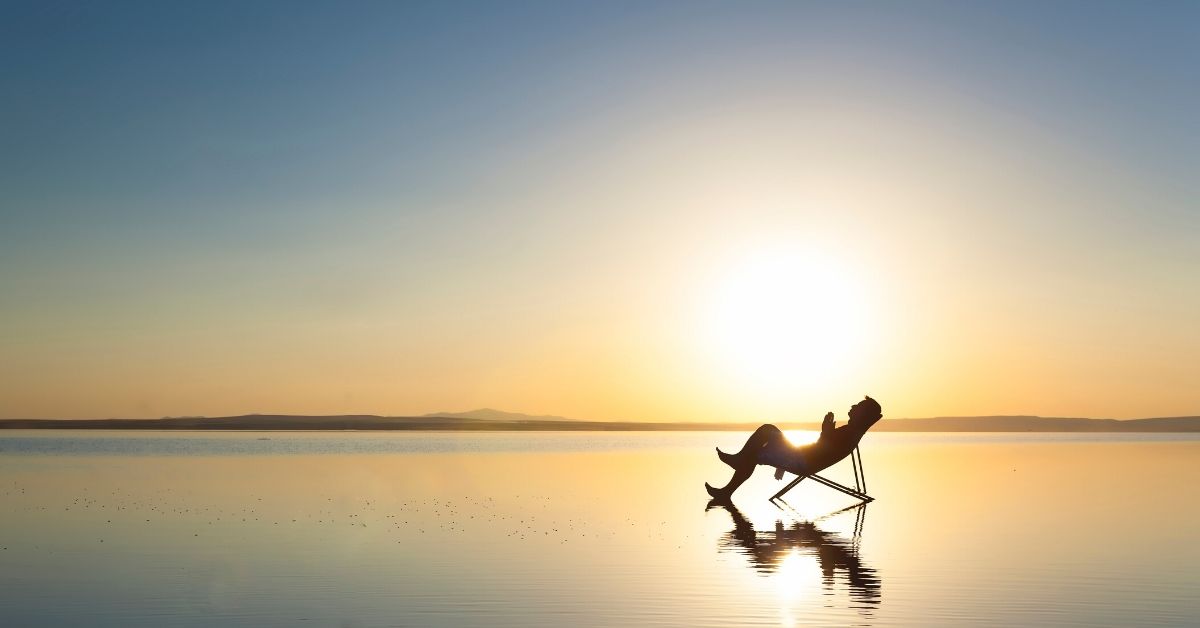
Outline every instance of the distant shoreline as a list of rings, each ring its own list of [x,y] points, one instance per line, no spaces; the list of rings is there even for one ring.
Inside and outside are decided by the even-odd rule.
[[[145,419],[0,419],[0,429],[61,429],[234,431],[476,431],[505,432],[518,431],[750,431],[760,423],[731,423],[540,420],[499,420],[452,417],[388,417],[368,415],[321,416],[267,415],[243,415],[230,417],[200,417]],[[884,419],[872,430],[882,432],[958,432],[1183,433],[1200,432],[1200,416],[1151,418],[1126,420],[1021,416],[986,416],[982,417],[945,417],[910,419]],[[820,424],[815,422],[779,422],[782,429],[817,430]]]

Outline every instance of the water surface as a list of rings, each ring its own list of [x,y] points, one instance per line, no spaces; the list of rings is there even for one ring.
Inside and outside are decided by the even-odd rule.
[[[735,447],[742,435],[731,433],[101,433],[0,432],[0,614],[6,625],[179,626],[332,625],[336,626],[787,625],[1194,625],[1200,614],[1196,585],[1200,571],[1199,440],[1195,435],[1041,434],[869,434],[863,445],[869,490],[878,500],[858,509],[847,496],[805,481],[777,506],[765,499],[780,486],[763,470],[736,496],[737,509],[706,508],[702,481],[724,482],[729,472],[712,454],[712,446]],[[849,465],[828,472],[833,479],[852,484]]]

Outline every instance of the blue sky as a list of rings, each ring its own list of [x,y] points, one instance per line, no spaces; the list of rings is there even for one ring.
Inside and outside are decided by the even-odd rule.
[[[547,399],[511,390],[542,377],[539,366],[444,372],[419,386],[401,366],[361,391],[351,376],[320,400],[277,403],[308,375],[262,382],[259,397],[215,376],[211,389],[160,397],[137,389],[197,378],[201,364],[269,372],[295,357],[269,357],[337,327],[353,338],[304,353],[361,362],[381,336],[397,355],[447,355],[503,365],[511,351],[498,335],[534,344],[590,329],[580,311],[613,301],[646,304],[611,316],[641,322],[687,301],[644,297],[657,290],[640,273],[677,285],[720,238],[805,229],[835,247],[869,224],[892,233],[880,256],[949,246],[958,275],[941,276],[947,259],[904,262],[889,282],[939,285],[928,297],[940,305],[987,284],[994,299],[1034,302],[1049,314],[1021,324],[1052,333],[1071,316],[1105,302],[1159,302],[1049,352],[1078,352],[1139,322],[1169,330],[1162,338],[1126,337],[1129,347],[1152,347],[1129,358],[1175,386],[1195,374],[1169,365],[1167,354],[1200,348],[1186,321],[1197,312],[1198,236],[1200,9],[1193,3],[432,3],[8,3],[0,7],[0,289],[4,374],[20,373],[2,415],[176,414],[260,409],[412,411],[499,405],[537,413],[684,415],[678,397],[664,398],[616,385]],[[1166,393],[1152,387],[1097,401],[1042,405],[1033,388],[1012,402],[984,394],[941,405],[928,392],[904,403],[913,414],[1023,410],[1125,415],[1187,411],[1195,396],[1139,405],[1138,398]],[[896,192],[900,204],[821,193],[856,163],[868,164],[853,187],[929,178],[975,199],[964,206]],[[726,176],[751,199],[768,184],[780,187],[753,207],[707,206],[693,185]],[[755,178],[798,150],[810,150],[795,186]],[[204,349],[195,329],[245,338],[256,357]],[[115,379],[101,386],[95,370],[123,347],[140,347]],[[513,318],[456,320],[436,313],[482,305]],[[50,391],[61,386],[103,389],[61,404]],[[598,336],[632,338],[638,323],[605,324]],[[705,405],[731,410],[749,393],[730,390]],[[814,197],[842,206],[837,218],[815,217]],[[788,412],[810,401],[783,397],[759,412]],[[623,370],[617,358],[594,356],[610,370],[587,375],[601,380]],[[821,151],[835,150],[838,176],[821,174]],[[556,314],[528,323],[531,302]],[[268,344],[279,319],[298,326]],[[1117,366],[1092,379],[1121,380]]]

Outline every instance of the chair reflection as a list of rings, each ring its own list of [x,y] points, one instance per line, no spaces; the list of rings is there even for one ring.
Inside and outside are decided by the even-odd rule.
[[[881,600],[881,580],[876,570],[863,564],[859,552],[859,542],[867,505],[859,504],[830,514],[813,521],[797,521],[786,526],[782,520],[776,519],[773,531],[756,531],[751,523],[733,504],[713,502],[709,506],[724,508],[731,516],[734,528],[719,539],[719,550],[733,552],[747,556],[754,570],[764,575],[771,575],[777,572],[787,557],[797,551],[813,553],[816,557],[822,576],[822,589],[828,596],[836,586],[839,572],[844,573],[848,581],[848,589],[852,601],[870,607],[877,606]],[[854,534],[852,540],[821,529],[816,523],[834,516],[854,511],[855,517]]]

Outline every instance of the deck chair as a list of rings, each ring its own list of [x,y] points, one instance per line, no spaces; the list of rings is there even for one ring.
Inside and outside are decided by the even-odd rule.
[[[806,478],[810,478],[828,487],[856,498],[866,504],[875,500],[866,493],[865,473],[859,448],[856,444],[849,457],[853,465],[855,487],[852,488],[825,478],[815,473],[811,474],[798,476],[771,497],[769,501],[781,500],[782,496],[793,488]]]

